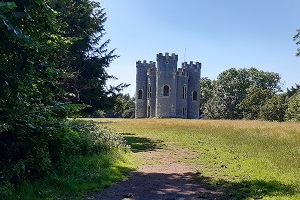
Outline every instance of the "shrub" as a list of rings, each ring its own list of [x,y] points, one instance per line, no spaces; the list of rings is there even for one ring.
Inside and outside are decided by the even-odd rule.
[[[40,109],[36,108],[22,116],[0,125],[0,183],[5,181],[13,183],[34,178],[40,178],[50,173],[53,168],[59,165],[71,157],[75,155],[98,154],[102,151],[108,151],[113,148],[126,149],[126,144],[122,138],[109,129],[100,127],[96,124],[90,121],[66,120],[62,113],[67,112],[63,106],[58,106]],[[63,117],[52,117],[58,113]]]
[[[300,121],[300,92],[298,89],[298,92],[294,94],[294,95],[289,98],[288,103],[288,107],[285,113],[285,119],[291,121]]]

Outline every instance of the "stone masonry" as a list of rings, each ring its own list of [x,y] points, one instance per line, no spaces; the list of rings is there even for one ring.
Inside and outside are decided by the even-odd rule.
[[[140,118],[158,117],[167,118],[178,118],[199,119],[200,92],[200,83],[201,63],[186,62],[182,63],[182,67],[177,69],[178,55],[173,53],[170,55],[167,53],[164,54],[160,53],[156,55],[156,62],[136,61],[136,94],[135,117]]]

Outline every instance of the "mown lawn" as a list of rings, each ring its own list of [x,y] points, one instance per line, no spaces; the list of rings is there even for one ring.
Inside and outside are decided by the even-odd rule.
[[[167,119],[96,119],[101,124],[112,128],[124,135],[129,135],[128,139],[134,138],[137,142],[139,137],[143,138],[147,138],[151,141],[159,141],[171,143],[185,147],[196,153],[197,157],[187,158],[183,162],[192,162],[198,165],[198,178],[210,184],[218,185],[226,190],[224,198],[231,199],[300,199],[300,123],[286,123],[255,121],[203,120]],[[135,142],[135,147],[143,148],[136,143]],[[148,145],[153,143],[147,142]]]

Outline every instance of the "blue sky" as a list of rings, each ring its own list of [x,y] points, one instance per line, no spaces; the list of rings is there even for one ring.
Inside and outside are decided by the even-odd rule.
[[[178,67],[183,62],[186,48],[185,61],[202,62],[202,77],[207,77],[213,80],[222,72],[230,68],[247,68],[254,67],[260,70],[275,72],[280,74],[283,89],[300,83],[300,58],[295,57],[297,46],[292,38],[300,27],[299,12],[300,4],[299,0],[196,0],[99,0],[107,15],[107,20],[105,24],[106,34],[105,39],[110,39],[109,49],[117,48],[115,52],[120,57],[114,61],[108,69],[108,73],[116,76],[120,80],[114,81],[109,81],[108,84],[115,85],[122,83],[128,83],[132,85],[123,91],[133,96],[135,92],[135,62],[139,60],[155,61],[157,53],[175,53],[179,55]]]

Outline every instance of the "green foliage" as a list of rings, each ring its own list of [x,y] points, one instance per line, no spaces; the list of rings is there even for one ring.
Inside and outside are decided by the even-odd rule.
[[[289,121],[300,121],[300,90],[298,89],[297,93],[296,93],[288,99],[287,108],[285,115],[285,119]]]
[[[106,49],[110,41],[108,40],[101,43],[102,39],[105,34],[104,24],[106,20],[106,15],[99,3],[86,0],[81,1],[55,0],[50,3],[59,14],[58,18],[64,23],[62,29],[64,37],[70,37],[75,38],[65,54],[66,59],[64,59],[64,68],[70,76],[65,77],[63,81],[63,88],[69,95],[67,99],[71,100],[74,103],[83,103],[90,106],[86,108],[86,112],[92,113],[92,111],[110,109],[113,107],[116,97],[116,93],[129,85],[125,84],[121,84],[114,87],[106,88],[106,81],[111,78],[115,78],[107,73],[106,69],[113,60],[119,56],[114,55],[114,50],[110,51]]]
[[[205,100],[202,106],[203,111],[206,117],[216,119],[240,119],[244,117],[245,111],[253,112],[251,118],[257,118],[259,112],[258,109],[251,108],[251,102],[254,98],[259,96],[259,94],[254,94],[254,96],[247,98],[252,98],[252,100],[245,100],[247,93],[248,88],[248,94],[253,92],[264,91],[265,97],[270,96],[266,93],[274,94],[280,91],[280,85],[279,87],[280,77],[278,73],[260,71],[254,68],[246,69],[245,68],[239,69],[232,68],[221,73],[215,81],[212,81],[212,89],[209,87],[203,87],[207,90],[210,90],[209,96],[208,100]],[[255,91],[250,91],[250,87],[258,89]],[[263,101],[258,100],[260,104],[264,102]],[[240,103],[244,100],[244,102],[242,104]],[[249,112],[247,115],[251,115]]]
[[[72,171],[76,170],[72,176],[75,180],[79,178],[77,169],[71,169],[80,163],[72,159],[78,159],[78,156],[85,156],[80,159],[85,159],[87,163],[92,158],[94,164],[88,168],[92,171],[98,171],[96,164],[101,162],[105,163],[104,169],[111,166],[118,165],[119,161],[113,158],[106,160],[105,155],[113,156],[111,155],[123,154],[129,150],[124,139],[120,135],[115,133],[110,129],[98,126],[95,122],[74,120],[67,121],[63,120],[36,120],[35,122],[29,117],[19,122],[17,127],[20,131],[9,132],[1,135],[0,155],[1,161],[0,194],[11,196],[13,192],[6,192],[15,190],[20,192],[18,188],[23,184],[25,179],[31,184],[32,179],[45,178],[52,181],[53,175],[60,181],[64,180],[54,175],[57,173],[67,175]],[[9,143],[3,136],[9,136],[14,133],[15,139]],[[96,178],[103,175],[97,173]],[[108,181],[111,181],[113,177],[108,177]],[[74,187],[74,179],[70,184]],[[93,187],[95,188],[95,180],[93,180]],[[102,179],[102,183],[106,181],[106,179]],[[83,170],[83,165],[79,168]],[[91,172],[81,172],[87,174]],[[71,189],[76,191],[76,188]],[[121,158],[117,156],[115,158]],[[73,166],[71,163],[75,163]]]
[[[2,181],[8,181],[17,182],[15,181],[31,178],[38,178],[50,173],[51,169],[55,166],[61,165],[65,160],[75,155],[99,154],[104,151],[108,151],[112,149],[121,149],[125,150],[127,147],[122,137],[114,133],[108,129],[102,128],[91,122],[71,121],[52,119],[48,116],[45,115],[44,118],[34,120],[30,118],[35,116],[27,116],[17,122],[16,130],[10,130],[2,133],[0,138],[2,142],[0,146],[1,154],[1,158],[0,162],[2,163],[0,170],[2,173]]]
[[[129,97],[131,96],[128,94],[118,94],[115,101],[115,104],[112,110],[108,110],[105,114],[104,116],[110,118],[120,117],[125,118],[134,118],[135,114],[135,101],[133,97]]]
[[[200,109],[202,114],[205,109],[204,105],[208,102],[208,100],[212,98],[213,96],[213,88],[212,81],[207,77],[202,77],[200,80],[201,91],[200,102]]]
[[[295,30],[297,31],[297,33],[293,38],[295,42],[296,40],[296,45],[300,45],[300,29]],[[296,56],[300,56],[300,48],[298,48],[296,54]]]
[[[115,99],[114,90],[105,88],[106,80],[110,77],[105,70],[116,56],[106,50],[108,40],[101,45],[100,40],[104,34],[103,24],[106,18],[104,13],[99,4],[88,0],[80,1],[59,1],[32,0],[28,1],[5,1],[0,3],[0,101],[0,183],[17,183],[21,181],[44,177],[51,172],[54,167],[59,166],[68,159],[76,155],[84,155],[92,153],[97,153],[123,147],[124,143],[119,137],[108,130],[100,129],[88,123],[68,122],[67,117],[76,117],[81,110],[88,108],[87,104],[106,107],[109,93]],[[74,100],[73,96],[80,98],[73,102],[81,104],[71,104],[70,100]],[[116,90],[121,88],[121,84]],[[109,101],[109,105],[114,103]]]
[[[242,110],[243,110],[245,119],[258,119],[261,107],[265,102],[266,101],[271,98],[273,94],[271,92],[269,89],[263,89],[258,87],[254,85],[253,85],[246,89],[246,96],[236,107]]]
[[[82,199],[86,198],[87,193],[100,190],[110,186],[112,182],[121,181],[128,172],[137,166],[133,164],[133,159],[132,154],[119,151],[112,150],[108,152],[103,152],[98,155],[77,156],[68,159],[58,168],[54,169],[50,174],[42,179],[29,182],[24,182],[15,186],[7,181],[4,185],[0,185],[0,199],[10,200],[21,199],[39,200],[50,199]]]
[[[297,93],[297,92],[300,88],[300,85],[299,84],[295,84],[295,88],[293,85],[290,89],[288,87],[287,90],[287,96],[290,97]]]
[[[273,121],[279,121],[281,122],[285,120],[285,113],[287,109],[287,95],[285,94],[277,94],[279,95],[275,95],[270,99],[266,100],[266,102],[260,108],[259,118],[264,120]]]

